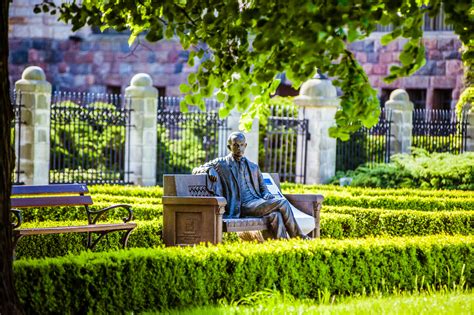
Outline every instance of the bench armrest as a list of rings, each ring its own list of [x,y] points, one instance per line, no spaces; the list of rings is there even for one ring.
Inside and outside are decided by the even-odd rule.
[[[309,215],[314,216],[317,211],[320,211],[324,197],[318,194],[284,194],[285,197],[290,203],[303,212]]]
[[[131,221],[133,218],[133,212],[131,208],[131,205],[125,204],[117,204],[109,207],[104,208],[100,210],[94,211],[87,209],[87,214],[89,223],[91,224],[95,224],[104,213],[110,210],[118,208],[122,208],[126,210],[127,212],[127,216],[123,218],[123,222],[125,223]]]
[[[16,219],[14,220],[17,222],[12,223],[12,228],[14,229],[20,227],[22,223],[23,219],[22,215],[21,214],[21,210],[17,209],[11,209],[12,214],[14,215]]]
[[[284,195],[290,203],[298,209],[305,213],[314,217],[315,219],[315,229],[312,233],[312,237],[320,237],[320,212],[324,198],[322,195],[316,194],[284,194]]]
[[[184,196],[180,197],[174,196],[163,196],[162,201],[163,205],[213,205],[223,207],[227,204],[225,197],[204,197]]]

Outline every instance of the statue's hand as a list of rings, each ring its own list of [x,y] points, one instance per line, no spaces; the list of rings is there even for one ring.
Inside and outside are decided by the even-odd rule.
[[[218,173],[217,172],[214,168],[210,168],[207,173],[208,173],[209,178],[212,182],[216,182],[218,177]]]

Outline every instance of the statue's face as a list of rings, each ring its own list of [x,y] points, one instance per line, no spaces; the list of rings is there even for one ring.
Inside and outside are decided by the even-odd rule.
[[[235,138],[233,138],[231,142],[228,146],[229,150],[231,151],[233,156],[239,158],[244,156],[245,148],[246,150],[247,144],[245,138],[237,137]]]

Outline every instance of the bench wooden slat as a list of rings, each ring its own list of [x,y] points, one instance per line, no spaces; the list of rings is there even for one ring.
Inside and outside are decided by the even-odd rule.
[[[16,208],[37,207],[59,206],[76,205],[91,205],[93,204],[91,196],[59,196],[57,197],[45,197],[37,198],[39,197],[23,198],[12,198],[11,203],[12,207]]]
[[[36,195],[59,194],[72,194],[70,193],[83,194],[88,193],[87,185],[83,184],[54,184],[50,185],[31,185],[33,186],[18,185],[12,186],[12,195],[27,195],[32,194]]]
[[[124,230],[130,230],[136,228],[136,223],[120,223],[116,224],[99,224],[76,226],[68,226],[33,228],[16,229],[12,232],[19,236],[50,234],[72,233],[85,232],[100,232]]]

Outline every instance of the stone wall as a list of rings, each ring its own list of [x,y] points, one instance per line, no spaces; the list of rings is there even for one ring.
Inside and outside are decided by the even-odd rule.
[[[10,82],[14,83],[20,78],[23,71],[27,66],[39,66],[44,70],[54,89],[100,93],[108,92],[107,87],[118,87],[122,93],[134,74],[144,72],[150,74],[156,87],[165,88],[168,96],[179,95],[179,85],[184,82],[191,71],[195,71],[196,67],[192,68],[187,65],[188,52],[184,51],[177,40],[162,41],[158,43],[149,43],[142,39],[139,44],[135,43],[131,48],[128,44],[128,35],[112,34],[107,35],[99,34],[94,34],[90,28],[85,28],[77,32],[72,32],[69,25],[56,21],[57,17],[44,14],[34,14],[33,9],[38,0],[17,0],[12,3],[10,10],[9,27],[10,58],[9,62]]]
[[[127,36],[117,35],[90,35],[82,41],[70,39],[14,38],[10,40],[10,61],[9,65],[11,83],[16,81],[27,66],[35,65],[44,69],[48,79],[52,84],[54,89],[103,93],[107,92],[107,87],[119,87],[121,92],[130,81],[131,77],[136,73],[144,72],[150,74],[156,87],[166,87],[166,95],[179,95],[179,85],[185,81],[189,72],[195,70],[187,66],[188,52],[182,50],[178,42],[174,41],[164,41],[156,44],[142,43],[136,49],[128,47]]]
[[[39,66],[45,70],[48,81],[52,83],[54,89],[95,92],[100,93],[107,92],[107,86],[123,91],[135,73],[146,72],[151,76],[155,86],[165,88],[165,94],[171,96],[179,94],[179,85],[186,81],[187,75],[196,68],[190,68],[187,64],[188,53],[174,40],[151,44],[143,40],[138,46],[129,47],[127,43],[128,35],[96,35],[88,28],[75,33],[71,32],[69,26],[57,21],[55,17],[43,14],[33,14],[33,7],[37,0],[16,0],[11,4],[10,19],[10,78],[11,84],[19,79],[23,70],[28,66]],[[369,39],[351,44],[351,49],[368,74],[372,86],[378,90],[380,96],[382,89],[394,90],[398,88],[411,89],[426,89],[426,104],[429,109],[433,102],[433,90],[438,89],[452,89],[452,108],[462,89],[462,64],[459,50],[461,43],[452,32],[425,32],[425,43],[427,59],[427,64],[413,76],[400,79],[390,84],[385,83],[382,78],[387,75],[391,65],[398,63],[400,52],[404,43],[403,39],[396,40],[386,46],[380,45],[380,38],[384,33],[373,33]]]
[[[369,39],[353,43],[350,47],[368,75],[372,86],[380,90],[384,88],[391,89],[403,88],[406,89],[427,89],[426,100],[427,108],[431,108],[433,101],[433,91],[436,89],[452,89],[452,108],[454,108],[455,102],[459,97],[462,90],[463,70],[460,51],[461,43],[457,36],[451,32],[425,32],[424,37],[424,42],[427,60],[425,66],[419,70],[412,76],[399,79],[389,84],[384,82],[383,79],[389,72],[390,67],[399,63],[399,55],[406,40],[400,39],[394,41],[385,46],[381,45],[380,38],[384,33],[375,33],[371,35]]]

